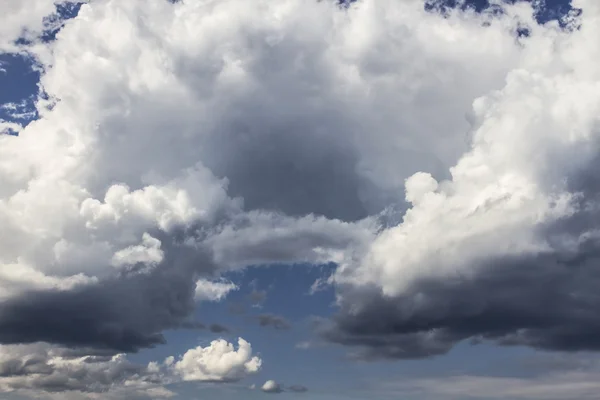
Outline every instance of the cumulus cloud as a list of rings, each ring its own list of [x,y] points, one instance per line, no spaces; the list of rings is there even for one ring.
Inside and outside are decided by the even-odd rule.
[[[199,347],[189,350],[182,356],[180,360],[171,365],[173,369],[184,381],[210,381],[219,382],[236,381],[241,379],[248,374],[256,373],[260,368],[262,364],[262,360],[257,356],[252,356],[252,346],[242,338],[238,338],[238,349],[236,350],[233,345],[222,339],[212,341],[208,347]]]
[[[250,265],[336,262],[340,266],[329,282],[335,286],[341,313],[321,328],[330,341],[359,347],[365,357],[420,357],[443,353],[463,339],[474,338],[552,349],[599,349],[597,317],[597,195],[599,80],[597,69],[600,9],[594,0],[573,0],[584,11],[559,23],[537,24],[531,4],[503,5],[504,12],[447,11],[445,16],[424,9],[422,0],[359,1],[342,9],[333,1],[265,0],[256,4],[239,0],[185,2],[96,0],[82,6],[79,16],[66,24],[52,44],[35,42],[27,48],[42,70],[37,120],[19,131],[19,136],[0,136],[0,344],[48,342],[57,345],[126,352],[164,343],[163,330],[182,325],[201,299],[218,300],[234,289],[218,275]],[[210,350],[237,365],[224,376],[206,365],[211,353],[200,347],[173,365],[180,375],[230,380],[258,368],[247,343],[237,349],[218,341]],[[1,3],[11,21],[0,29],[3,50],[26,28],[36,38],[44,28],[43,16],[53,14],[54,2],[38,0],[29,5]]]
[[[212,281],[205,279],[201,279],[196,282],[195,293],[195,299],[198,301],[213,301],[217,302],[223,300],[230,292],[238,290],[240,288],[232,282],[222,281]]]
[[[273,380],[268,380],[262,385],[261,389],[263,392],[270,393],[279,393],[283,391],[282,387],[277,383]]]
[[[447,352],[453,345],[467,338],[486,339],[502,344],[518,344],[553,350],[600,350],[600,344],[592,333],[598,330],[595,284],[598,280],[597,262],[598,246],[596,229],[598,185],[590,173],[598,166],[598,121],[596,116],[600,108],[600,96],[589,87],[596,87],[600,75],[589,65],[598,53],[591,52],[586,38],[597,35],[598,7],[580,0],[574,4],[583,8],[580,29],[558,29],[556,24],[541,26],[529,21],[531,33],[523,42],[523,57],[519,65],[507,74],[504,86],[473,100],[471,116],[471,147],[450,170],[451,178],[437,179],[426,173],[418,173],[408,178],[405,186],[406,200],[411,203],[400,224],[382,231],[360,259],[339,269],[335,278],[342,289],[340,300],[342,311],[332,326],[324,328],[326,338],[340,343],[359,346],[363,357],[419,358]],[[516,8],[507,7],[508,13],[515,12],[522,18],[528,6],[519,3]]]
[[[69,9],[74,6],[74,3],[87,1],[53,0],[33,0],[27,3],[8,1],[2,1],[0,4],[0,52],[19,51],[19,46],[16,42],[19,38],[29,42],[38,40],[45,31],[51,31],[57,29],[63,22],[61,16],[57,11],[57,7]]]

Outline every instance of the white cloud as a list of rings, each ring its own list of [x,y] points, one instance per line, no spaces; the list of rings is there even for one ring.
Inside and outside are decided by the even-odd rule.
[[[141,263],[150,266],[155,266],[163,261],[164,253],[161,249],[161,242],[147,233],[144,233],[142,237],[142,243],[139,245],[131,246],[117,252],[113,255],[111,263],[114,267],[132,266],[136,264]]]
[[[232,291],[238,290],[240,288],[232,282],[222,281],[210,281],[205,279],[201,279],[196,282],[195,295],[195,299],[198,301],[213,301],[217,302],[222,300]]]
[[[252,346],[242,338],[238,338],[238,349],[236,350],[233,345],[222,339],[212,341],[208,346],[188,350],[180,359],[172,365],[174,371],[185,381],[234,381],[239,380],[247,375],[258,372],[262,364],[262,360],[257,356],[252,356]]]
[[[47,67],[40,82],[51,99],[60,99],[51,111],[41,107],[49,101],[39,101],[41,119],[21,130],[19,138],[0,136],[0,221],[4,227],[0,242],[0,263],[27,265],[54,280],[81,273],[102,279],[112,274],[106,267],[122,257],[124,249],[135,249],[145,232],[157,237],[155,231],[167,232],[201,226],[200,245],[210,246],[217,264],[234,269],[251,263],[344,261],[346,250],[371,241],[373,224],[341,222],[330,217],[356,220],[401,200],[399,196],[406,178],[420,169],[442,174],[465,150],[464,133],[468,126],[463,115],[473,98],[501,86],[506,73],[527,54],[509,33],[515,23],[509,18],[492,20],[489,28],[481,28],[482,17],[458,15],[447,20],[425,12],[419,2],[382,1],[378,8],[362,1],[346,14],[330,2],[266,1],[255,7],[237,0],[209,3],[99,0],[83,6],[78,17],[65,26],[50,51],[39,51],[40,62]],[[211,229],[215,221],[234,214],[233,222]],[[323,214],[330,218],[303,216],[310,213]],[[281,210],[285,216],[260,209]],[[278,74],[266,74],[276,64]]]
[[[532,32],[525,42],[520,62],[507,74],[505,86],[474,99],[471,114],[471,149],[463,154],[451,169],[449,179],[436,180],[429,173],[419,172],[406,179],[406,200],[412,204],[399,224],[381,233],[352,275],[350,280],[360,283],[375,282],[388,295],[398,295],[408,290],[416,279],[427,277],[444,277],[474,273],[473,268],[480,260],[512,255],[537,254],[552,250],[552,245],[535,234],[538,227],[571,215],[577,211],[574,201],[580,195],[569,190],[567,181],[596,156],[597,128],[594,121],[600,109],[600,96],[595,89],[599,75],[590,71],[579,55],[588,54],[591,49],[587,39],[598,33],[598,29],[594,23],[598,18],[589,2],[581,1],[585,15],[582,29],[574,32],[559,31],[552,25],[543,27],[531,22]],[[509,10],[527,21],[525,4]],[[343,269],[339,276],[343,282],[349,269]],[[559,49],[553,54],[549,48]]]
[[[268,380],[262,385],[261,389],[263,392],[272,393],[278,393],[282,391],[282,389],[280,385],[273,380]]]

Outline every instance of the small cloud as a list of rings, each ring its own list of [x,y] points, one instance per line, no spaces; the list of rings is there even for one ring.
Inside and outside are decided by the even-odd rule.
[[[309,341],[304,341],[296,344],[295,347],[298,349],[306,350],[312,347],[313,347],[313,343]]]
[[[267,296],[267,290],[259,290],[257,286],[257,280],[252,280],[249,285],[253,289],[247,297],[249,302],[251,303],[252,307],[261,308],[266,300]]]
[[[269,380],[265,382],[261,388],[262,391],[268,393],[281,393],[283,390],[281,386],[273,380]]]
[[[318,278],[311,286],[309,290],[309,295],[313,295],[318,292],[326,290],[328,286],[332,285],[332,277],[321,277],[323,278]]]
[[[230,292],[235,291],[240,288],[232,282],[224,281],[210,281],[205,279],[201,279],[196,282],[195,297],[195,301],[208,301],[217,302],[223,300]]]
[[[301,393],[307,392],[308,390],[309,389],[304,386],[300,385],[293,385],[288,387],[288,390],[292,392]]]
[[[214,333],[229,333],[230,331],[228,328],[222,325],[218,324],[211,324],[209,328],[210,331]]]
[[[255,318],[259,321],[259,325],[263,327],[271,327],[278,330],[287,330],[291,328],[291,324],[283,317],[271,314],[261,314]]]

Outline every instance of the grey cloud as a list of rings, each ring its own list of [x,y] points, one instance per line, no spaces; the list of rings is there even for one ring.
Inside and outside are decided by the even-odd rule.
[[[385,297],[376,289],[354,293],[351,302],[362,305],[358,312],[350,311],[351,303],[344,305],[332,323],[323,323],[318,329],[327,340],[359,348],[357,355],[362,358],[422,358],[446,353],[456,344],[466,339],[489,340],[504,345],[524,345],[539,349],[565,351],[600,350],[600,299],[596,289],[600,283],[600,271],[595,267],[600,260],[592,251],[577,255],[591,254],[576,263],[565,262],[560,254],[541,254],[534,258],[508,258],[490,262],[474,276],[434,280],[423,279],[414,285],[406,295],[397,297]]]
[[[563,352],[600,351],[600,295],[597,289],[600,284],[600,244],[595,233],[600,223],[600,212],[597,205],[600,200],[600,181],[592,172],[600,166],[600,157],[593,157],[590,162],[575,169],[566,180],[568,192],[577,194],[573,213],[556,221],[539,226],[535,232],[542,242],[550,244],[547,251],[531,255],[517,255],[491,259],[484,256],[470,270],[470,276],[458,274],[452,277],[422,278],[415,282],[406,294],[394,297],[384,296],[377,287],[352,288],[340,287],[340,291],[346,297],[338,314],[332,321],[324,321],[316,328],[326,340],[357,348],[353,356],[365,359],[394,358],[421,358],[444,354],[461,341],[470,340],[473,344],[488,340],[504,346],[522,345],[537,349]]]
[[[62,356],[62,349],[53,349],[40,345],[34,345],[27,347],[3,347],[0,357],[0,380],[2,385],[13,390],[27,389],[51,392],[79,391],[84,392],[104,392],[114,385],[122,384],[128,380],[150,383],[159,383],[161,379],[147,370],[145,366],[133,364],[124,359],[102,358],[87,358],[75,360],[67,365],[53,362],[53,357]]]
[[[20,296],[8,299],[0,304],[0,343],[7,344],[45,342],[67,346],[106,349],[127,352],[164,343],[163,330],[180,326],[194,309],[195,276],[201,272],[207,273],[212,267],[209,257],[197,249],[164,240],[166,260],[159,267],[146,274],[138,274],[112,279],[103,280],[98,283],[67,291],[51,290],[29,291]]]
[[[218,324],[211,324],[209,328],[210,331],[214,333],[227,333],[231,331],[226,327],[222,325]]]
[[[289,321],[288,321],[283,317],[271,314],[261,314],[256,317],[260,326],[265,327],[271,327],[278,330],[287,330],[292,327]]]
[[[304,386],[300,385],[294,385],[287,387],[287,390],[293,392],[299,393],[303,393],[308,391],[308,388]]]

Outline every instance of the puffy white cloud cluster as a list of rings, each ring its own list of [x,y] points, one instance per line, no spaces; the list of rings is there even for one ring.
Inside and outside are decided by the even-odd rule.
[[[280,385],[273,380],[268,380],[262,385],[261,389],[263,392],[270,393],[278,393],[283,391]]]
[[[201,279],[196,282],[195,295],[195,299],[199,301],[220,301],[226,297],[230,292],[238,290],[240,288],[232,282],[224,281],[212,281],[205,279]]]
[[[262,360],[257,356],[252,356],[252,346],[242,338],[238,338],[238,349],[235,350],[234,345],[222,339],[212,341],[208,347],[199,347],[189,350],[182,356],[180,360],[172,364],[172,368],[185,381],[214,381],[219,382],[236,381],[241,379],[248,374],[256,373],[260,368],[262,364]],[[167,361],[170,365],[172,360]]]

